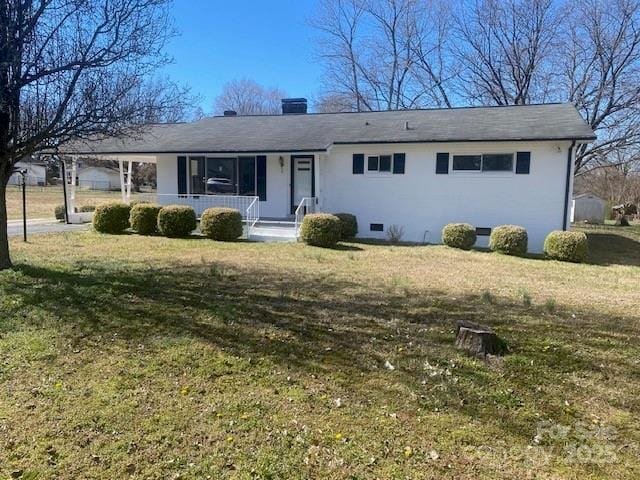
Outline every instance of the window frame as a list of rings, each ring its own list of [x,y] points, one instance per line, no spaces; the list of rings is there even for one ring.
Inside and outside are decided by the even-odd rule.
[[[378,153],[364,154],[366,162],[364,174],[367,176],[380,177],[384,177],[398,175],[393,173],[394,169],[395,161],[395,155],[398,153],[405,153],[403,152],[394,152],[390,153]],[[382,157],[389,157],[389,170],[380,170],[381,162]],[[369,158],[373,158],[377,158],[377,169],[373,170],[369,170]],[[406,159],[405,161],[405,170],[406,168]]]
[[[473,152],[450,152],[449,165],[449,170],[451,174],[458,175],[477,175],[500,176],[515,175],[515,171],[517,162],[517,152],[513,151],[489,151],[479,152],[475,151]],[[484,159],[485,155],[511,155],[511,170],[484,170]],[[462,170],[454,168],[454,158],[461,156],[480,156],[480,168],[472,170]]]
[[[366,172],[368,173],[375,172],[379,172],[380,159],[380,155],[375,154],[377,155],[368,155],[366,156],[367,160],[367,167]],[[376,168],[374,169],[371,168],[371,159],[375,159],[376,164]]]
[[[187,191],[186,195],[197,196],[258,196],[258,155],[218,155],[199,154],[195,155],[179,155],[187,158]],[[208,164],[209,160],[215,160],[218,159],[233,159],[236,180],[235,185],[235,189],[233,193],[209,193],[207,190]],[[240,189],[240,158],[253,158],[254,182],[254,195],[242,195],[239,193]],[[204,193],[192,193],[192,160],[204,159],[204,171],[206,180],[204,180]]]

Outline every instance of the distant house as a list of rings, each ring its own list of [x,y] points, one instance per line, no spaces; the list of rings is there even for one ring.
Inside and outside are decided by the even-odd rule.
[[[403,241],[440,243],[442,226],[452,222],[468,222],[477,228],[479,246],[486,246],[491,229],[502,224],[520,224],[528,230],[530,251],[540,252],[548,232],[569,227],[576,146],[596,139],[593,131],[571,104],[557,104],[323,114],[308,114],[305,99],[284,99],[282,115],[235,116],[233,112],[191,123],[150,125],[145,133],[134,138],[113,138],[74,142],[63,152],[73,159],[89,157],[127,162],[148,162],[157,164],[158,202],[162,204],[191,204],[199,215],[210,206],[231,206],[241,211],[251,236],[253,226],[260,227],[261,220],[275,221],[295,232],[304,214],[311,211],[346,212],[357,215],[359,237],[385,238],[389,230],[403,229]]]
[[[77,178],[78,187],[82,189],[101,190],[120,190],[120,181],[119,172],[112,168],[96,166],[91,166],[78,169]]]
[[[15,166],[16,169],[22,170],[26,170],[25,180],[27,185],[34,186],[38,185],[42,186],[46,185],[46,166],[44,163],[25,161],[20,161]],[[22,178],[20,174],[16,173],[11,176],[8,183],[11,185],[21,185],[22,181]]]
[[[604,223],[606,212],[606,208],[607,202],[594,194],[589,193],[573,196],[571,220],[573,222],[586,222],[596,224],[600,224]]]

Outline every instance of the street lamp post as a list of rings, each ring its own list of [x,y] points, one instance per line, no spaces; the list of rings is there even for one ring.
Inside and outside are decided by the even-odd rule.
[[[27,169],[19,169],[15,168],[12,173],[16,173],[21,175],[22,183],[21,181],[22,191],[22,203],[23,225],[23,236],[24,242],[27,242],[27,230],[26,207],[26,179]]]

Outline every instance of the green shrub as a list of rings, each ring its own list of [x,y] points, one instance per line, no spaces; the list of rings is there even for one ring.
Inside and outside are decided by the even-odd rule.
[[[322,247],[334,247],[341,237],[341,223],[338,217],[334,215],[322,213],[306,215],[302,223],[300,232],[302,240],[306,243],[310,245]]]
[[[130,206],[122,202],[111,202],[96,206],[93,218],[93,226],[95,230],[101,233],[109,233],[116,234],[124,232],[129,226]]]
[[[448,246],[465,250],[471,249],[476,242],[477,238],[476,231],[472,225],[464,223],[453,223],[445,225],[442,231],[442,242]]]
[[[209,208],[202,213],[200,224],[201,232],[206,236],[214,240],[225,241],[234,241],[243,235],[243,229],[242,216],[237,209],[227,208]]]
[[[489,243],[490,249],[503,254],[520,256],[527,254],[528,244],[528,237],[526,229],[520,226],[510,225],[504,225],[496,227],[492,230]]]
[[[142,204],[151,204],[152,202],[148,200],[140,199],[134,199],[136,200],[131,200],[129,203],[130,207],[132,208],[137,205]]]
[[[588,240],[586,235],[582,232],[558,231],[552,231],[546,238],[544,244],[544,252],[546,256],[552,259],[563,261],[579,263],[586,260],[588,253]]]
[[[130,217],[130,225],[133,230],[142,235],[151,235],[157,232],[158,228],[158,216],[161,209],[160,205],[145,203],[138,203],[131,208]]]
[[[171,205],[161,208],[158,217],[158,228],[161,233],[168,237],[181,237],[188,236],[197,226],[195,210],[192,207],[183,205]]]
[[[355,238],[358,232],[358,227],[357,220],[356,216],[348,213],[336,213],[335,216],[340,220],[341,226],[341,239],[344,240]]]
[[[78,211],[82,213],[94,212],[96,208],[94,205],[84,205],[80,207],[79,207]]]
[[[63,221],[65,220],[65,206],[63,205],[57,205],[54,209],[54,213],[56,220]]]

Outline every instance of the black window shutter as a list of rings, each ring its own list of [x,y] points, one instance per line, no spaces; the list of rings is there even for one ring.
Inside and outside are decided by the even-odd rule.
[[[531,152],[517,152],[516,170],[516,174],[530,174],[530,168]]]
[[[436,174],[448,174],[449,168],[449,153],[437,153],[436,164]]]
[[[404,174],[405,172],[405,161],[406,157],[405,153],[394,153],[393,158],[394,158],[393,165],[393,174]]]
[[[177,159],[177,172],[178,190],[178,194],[187,194],[187,159],[183,156],[178,156]]]
[[[256,157],[256,167],[257,187],[256,191],[260,201],[266,201],[267,198],[266,195],[267,190],[266,185],[266,163],[267,157],[263,155]]]
[[[353,174],[364,174],[364,154],[353,154]]]

